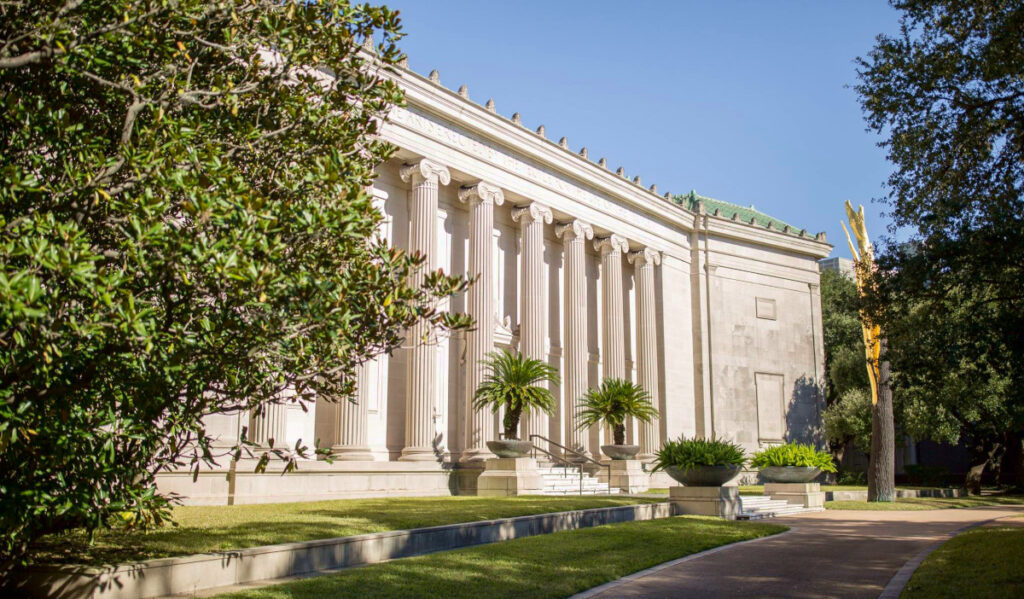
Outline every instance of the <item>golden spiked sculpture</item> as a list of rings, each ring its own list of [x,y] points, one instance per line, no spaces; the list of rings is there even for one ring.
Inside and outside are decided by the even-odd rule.
[[[863,297],[866,293],[867,279],[874,268],[873,259],[873,248],[866,230],[863,205],[859,206],[859,211],[855,212],[850,202],[846,200],[845,207],[859,250],[854,245],[845,223],[841,223],[846,234],[850,249],[856,264],[855,277],[859,295]],[[872,400],[872,406],[878,403],[878,386],[881,330],[879,325],[871,323],[869,317],[861,311],[862,331],[867,361],[867,368],[871,384]]]

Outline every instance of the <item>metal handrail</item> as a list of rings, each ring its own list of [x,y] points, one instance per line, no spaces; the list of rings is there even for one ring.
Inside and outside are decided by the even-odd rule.
[[[576,468],[579,472],[579,482],[580,488],[579,493],[581,497],[583,494],[583,470],[582,465],[573,463],[536,445],[531,440],[531,444],[533,448],[533,458],[536,459],[536,452],[538,451],[542,452],[557,461],[562,462],[565,466]]]
[[[608,494],[611,494],[611,483],[612,481],[610,464],[604,464],[582,453],[564,446],[541,435],[537,434],[530,434],[529,439],[534,448],[539,450],[548,455],[578,468],[580,473],[580,485],[581,489],[580,493],[582,496],[583,476],[583,470],[582,465],[576,464],[539,447],[534,441],[535,438],[541,439],[553,445],[586,461],[597,465],[606,469],[608,474],[607,483]]]

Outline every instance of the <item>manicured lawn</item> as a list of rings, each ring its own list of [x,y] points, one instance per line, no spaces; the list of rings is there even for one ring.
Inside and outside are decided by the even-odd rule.
[[[616,497],[612,496],[570,497],[527,496],[503,498],[460,497],[383,498],[232,506],[176,507],[173,513],[177,526],[141,533],[117,528],[97,533],[94,544],[90,546],[85,532],[48,536],[37,547],[37,560],[44,562],[102,564],[242,548],[271,544],[356,535],[369,533],[572,510],[657,502],[657,498]]]
[[[1024,505],[1024,496],[1018,495],[989,495],[985,496],[973,496],[958,498],[900,498],[893,502],[843,501],[829,501],[825,503],[826,509],[847,510],[904,511],[978,507],[1005,505]]]
[[[220,596],[221,599],[310,599],[328,597],[334,599],[415,598],[476,599],[562,598],[673,559],[725,544],[783,532],[787,527],[771,524],[727,521],[711,518],[685,516],[651,521],[623,523],[532,537],[482,546],[443,552],[342,571],[338,573]]]
[[[960,534],[945,543],[928,557],[916,571],[901,595],[901,599],[949,598],[996,599],[1024,596],[1024,528],[1018,525],[975,528]]]
[[[822,491],[868,491],[867,485],[823,485],[820,486]],[[763,495],[764,485],[739,485],[739,493],[742,495]],[[652,488],[645,492],[645,494],[660,495],[668,494],[668,488]],[[932,489],[936,487],[899,486],[898,489]]]

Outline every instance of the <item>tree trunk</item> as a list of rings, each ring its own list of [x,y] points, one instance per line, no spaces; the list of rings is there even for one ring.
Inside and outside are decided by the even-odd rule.
[[[518,440],[518,432],[521,415],[521,408],[519,409],[508,409],[504,416],[504,435],[506,439]]]
[[[982,486],[982,479],[985,469],[993,460],[1001,445],[998,443],[993,443],[989,446],[982,440],[978,440],[970,444],[969,449],[969,468],[965,480],[965,485],[969,494],[980,495]]]
[[[881,352],[883,359],[879,364],[878,401],[872,408],[872,434],[868,476],[868,501],[877,502],[890,502],[895,500],[895,443],[893,401],[890,379],[890,366],[888,361],[884,359],[887,343],[884,337],[881,341]]]
[[[1006,447],[1002,459],[1002,463],[1000,471],[1000,483],[1005,486],[1017,489],[1024,489],[1024,431],[1012,431],[1005,434]]]
[[[620,424],[614,426],[613,430],[614,442],[617,445],[625,445],[625,428],[624,424]]]

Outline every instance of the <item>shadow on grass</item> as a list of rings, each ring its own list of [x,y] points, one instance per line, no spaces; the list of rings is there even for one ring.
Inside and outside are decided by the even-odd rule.
[[[442,597],[535,598],[564,597],[672,559],[729,543],[781,532],[785,527],[771,524],[731,522],[708,518],[680,517],[661,520],[616,524],[581,530],[563,532],[410,558],[348,570],[335,574],[222,596],[233,598],[376,598],[393,597],[411,598]]]
[[[265,545],[328,538],[555,512],[653,502],[658,500],[618,497],[525,497],[506,498],[453,497],[433,498],[384,498],[301,503],[200,507],[178,507],[174,513],[178,526],[142,532],[119,529],[98,532],[91,546],[84,530],[46,537],[33,548],[37,561],[45,563],[114,564],[163,557],[237,549]]]

